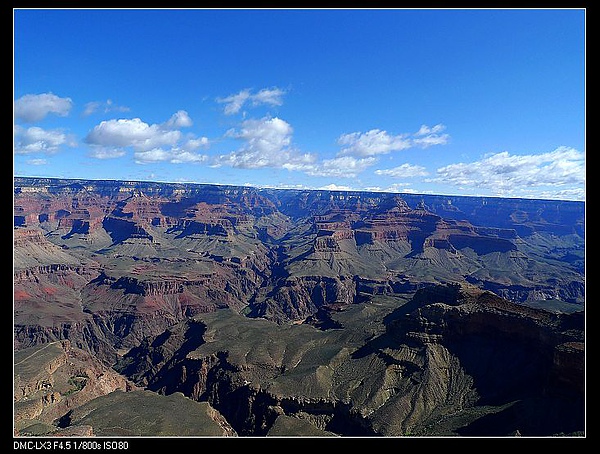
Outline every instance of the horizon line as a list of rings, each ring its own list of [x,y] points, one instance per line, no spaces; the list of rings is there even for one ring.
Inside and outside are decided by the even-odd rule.
[[[261,190],[295,191],[326,192],[365,193],[384,194],[389,194],[415,196],[461,197],[480,198],[509,199],[551,201],[572,202],[585,203],[585,200],[573,199],[551,198],[516,196],[487,195],[467,194],[451,194],[427,192],[407,192],[379,190],[359,189],[345,188],[289,187],[281,187],[266,185],[244,184],[217,183],[190,181],[173,181],[113,178],[92,178],[70,177],[30,176],[17,175],[13,175],[13,193],[14,191],[14,180],[18,178],[31,179],[65,180],[74,181],[87,181],[98,182],[102,181],[123,182],[146,183],[177,185],[220,186],[246,188],[251,188]]]

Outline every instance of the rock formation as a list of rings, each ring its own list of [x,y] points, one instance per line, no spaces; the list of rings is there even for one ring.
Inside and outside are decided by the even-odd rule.
[[[142,393],[121,396],[113,392],[133,385],[164,395],[184,394],[163,404],[172,405],[181,398],[207,404],[191,410],[209,433],[276,436],[286,430],[323,435],[464,435],[488,433],[554,434],[582,432],[584,356],[583,321],[585,294],[585,209],[581,202],[355,192],[279,190],[229,186],[102,180],[19,178],[14,178],[14,346],[16,355],[46,346],[64,351],[38,367],[67,370],[72,384],[41,390],[38,378],[15,379],[20,431],[37,434],[68,430],[89,434],[107,430],[74,410],[86,404],[106,409],[126,398],[134,405],[155,398]],[[94,366],[84,375],[68,368],[70,357],[91,355]],[[116,380],[108,388],[95,381],[100,371]],[[569,424],[558,421],[557,412],[571,415]],[[536,425],[517,415],[535,415]],[[145,428],[128,427],[128,435]],[[506,377],[506,368],[519,371]]]

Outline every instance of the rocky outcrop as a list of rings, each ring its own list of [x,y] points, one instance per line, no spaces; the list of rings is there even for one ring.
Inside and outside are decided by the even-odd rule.
[[[525,303],[530,301],[551,300],[553,299],[575,304],[585,299],[585,283],[581,281],[562,282],[560,286],[547,285],[543,285],[532,287],[521,285],[503,285],[496,282],[485,281],[483,282],[478,282],[481,288],[492,291],[499,296],[514,302]]]
[[[224,417],[206,402],[195,402],[185,397],[180,393],[164,396],[138,388],[113,370],[107,368],[90,355],[71,346],[69,342],[63,341],[20,351],[15,356],[15,436],[89,437],[98,436],[237,436],[235,432]]]
[[[452,252],[469,247],[479,255],[488,254],[492,252],[506,252],[518,250],[513,241],[518,238],[514,230],[489,227],[476,227],[466,221],[446,220],[420,207],[414,210],[408,207],[405,201],[397,197],[390,197],[375,208],[356,212],[340,209],[333,209],[323,214],[313,216],[313,231],[317,233],[313,246],[313,252],[341,252],[337,241],[344,239],[354,240],[357,246],[370,245],[380,242],[404,242],[410,245],[413,254],[421,253],[426,248],[444,249]]]
[[[234,437],[238,434],[219,413],[206,402],[196,402],[184,396],[180,393],[174,393],[170,395],[161,395],[145,390],[136,390],[129,392],[123,392],[117,390],[93,400],[73,410],[69,415],[69,423],[79,427],[91,426],[97,436],[114,436],[116,431],[119,437]]]
[[[558,235],[567,235],[574,234],[583,238],[585,234],[585,204],[581,202],[557,200],[544,200],[505,198],[402,193],[401,197],[410,208],[429,211],[445,219],[465,221],[479,227],[492,227],[513,230],[521,237],[528,236],[536,232],[545,232]],[[303,218],[308,210],[311,214],[322,213],[330,209],[348,209],[355,212],[376,209],[383,200],[391,198],[390,194],[364,191],[337,191],[263,190],[277,205],[282,212],[294,218]]]
[[[418,291],[410,304],[406,305],[388,318],[387,334],[400,343],[429,348],[440,344],[458,358],[462,367],[473,379],[478,394],[477,405],[498,405],[516,400],[543,422],[529,424],[519,419],[511,423],[523,425],[518,429],[537,435],[540,429],[537,423],[552,427],[562,426],[564,432],[581,430],[583,422],[582,406],[585,398],[584,385],[584,313],[556,314],[512,303],[489,292],[452,285],[442,287],[429,287]],[[562,407],[570,420],[561,424],[551,412],[558,405]],[[473,435],[479,429],[474,424]],[[462,433],[469,433],[470,428],[465,428]]]
[[[118,243],[133,239],[143,239],[153,242],[153,236],[141,225],[133,221],[118,218],[110,216],[106,216],[103,221],[103,227],[111,236],[114,243]]]
[[[350,277],[343,276],[335,277],[313,276],[288,277],[283,284],[279,285],[262,301],[252,304],[252,311],[249,315],[256,317],[263,317],[280,323],[292,320],[302,320],[318,311],[320,307],[328,305],[347,305],[355,303],[356,293],[356,282]]]
[[[240,435],[266,435],[281,416],[301,419],[311,425],[300,430],[320,431],[341,435],[395,436],[408,435],[509,435],[517,430],[524,436],[579,433],[583,428],[584,387],[583,326],[581,314],[559,315],[518,305],[478,289],[454,285],[439,285],[418,290],[412,299],[384,318],[385,330],[354,345],[347,322],[339,323],[343,311],[331,317],[339,322],[330,333],[305,330],[306,324],[275,328],[261,323],[264,337],[257,337],[251,321],[231,320],[231,324],[218,317],[202,317],[202,321],[182,323],[125,355],[118,369],[139,384],[160,393],[181,392],[192,399],[208,402],[222,414]],[[344,337],[333,342],[335,332]],[[313,362],[314,355],[321,356],[318,363]],[[357,323],[358,333],[364,327]]]
[[[13,264],[16,273],[31,268],[39,268],[45,266],[63,265],[76,266],[81,266],[85,264],[94,263],[87,259],[80,259],[69,253],[66,249],[56,245],[49,240],[41,229],[37,228],[17,228],[13,234]]]
[[[59,341],[20,350],[15,353],[14,375],[14,401],[15,423],[21,435],[27,434],[29,425],[40,422],[50,425],[69,411],[94,399],[118,389],[126,391],[136,387],[122,376],[107,367],[88,353],[75,347],[68,341]]]

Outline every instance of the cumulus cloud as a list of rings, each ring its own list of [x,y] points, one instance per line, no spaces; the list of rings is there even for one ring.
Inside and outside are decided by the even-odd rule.
[[[14,113],[16,119],[29,123],[37,122],[45,118],[48,114],[52,113],[63,117],[68,115],[73,105],[71,98],[62,98],[52,93],[45,93],[41,94],[26,94],[14,102]]]
[[[412,140],[412,144],[417,147],[423,148],[427,148],[434,145],[443,145],[449,142],[450,137],[447,133],[441,134],[440,133],[445,130],[445,125],[439,124],[432,127],[428,127],[427,125],[422,125],[417,133],[414,134]]]
[[[383,192],[388,192],[397,193],[402,192],[414,194],[420,194],[429,192],[431,191],[418,191],[410,187],[410,183],[395,183],[385,189],[380,186],[376,186],[366,187],[364,191]]]
[[[348,177],[355,177],[378,161],[378,156],[415,147],[425,148],[437,144],[445,144],[449,138],[448,134],[439,135],[446,128],[441,123],[432,127],[424,125],[415,133],[389,134],[386,130],[374,129],[364,132],[355,132],[341,135],[336,142],[342,147],[335,158],[323,161],[307,171],[310,175]],[[428,175],[424,167],[405,164],[394,169],[376,170],[376,174],[401,178],[407,176],[421,176]]]
[[[419,193],[414,189],[410,188],[410,183],[395,183],[390,186],[386,188],[383,188],[379,186],[371,187],[367,187],[363,190],[377,192],[402,193]]]
[[[158,148],[142,151],[137,151],[134,153],[135,163],[148,163],[168,161],[171,155],[168,151]]]
[[[336,142],[343,147],[339,153],[340,156],[354,156],[365,157],[378,155],[406,149],[411,147],[411,143],[405,134],[394,135],[390,135],[385,131],[377,129],[373,129],[364,133],[357,132],[341,135]]]
[[[108,99],[108,100],[102,102],[96,101],[86,103],[84,107],[83,116],[88,116],[93,114],[99,111],[104,113],[115,112],[127,112],[131,110],[128,107],[115,105],[113,104],[112,100]]]
[[[354,178],[378,162],[378,155],[417,146],[410,134],[391,135],[382,130],[374,129],[364,133],[356,132],[339,136],[338,143],[343,147],[333,158],[320,160],[313,154],[307,153],[302,154],[292,146],[292,136],[293,130],[290,124],[279,118],[265,117],[261,119],[251,119],[244,121],[239,129],[228,130],[226,136],[246,142],[240,149],[217,157],[214,162],[215,166],[225,165],[240,168],[254,168],[271,167],[303,172],[311,176],[345,178]],[[422,176],[427,174],[424,167],[405,165],[393,169],[377,170],[377,174],[401,177],[405,173],[410,176]],[[443,125],[437,125],[431,128],[423,125],[415,137],[423,140],[437,134],[444,129]]]
[[[181,138],[183,134],[176,128],[188,127],[193,124],[191,119],[186,111],[180,110],[171,116],[169,120],[161,124],[154,124],[150,125],[144,122],[140,118],[126,119],[114,119],[103,121],[92,129],[85,139],[86,143],[91,145],[119,147],[126,147],[131,146],[137,151],[147,151],[160,146],[174,146]]]
[[[251,119],[244,121],[239,129],[232,129],[227,132],[226,136],[241,140],[244,144],[239,150],[216,157],[215,165],[227,165],[232,167],[249,169],[269,167],[284,168],[291,170],[302,170],[313,164],[315,157],[310,154],[301,154],[291,146],[293,129],[290,124],[279,118],[264,117],[260,119]]]
[[[191,137],[193,138],[190,138],[184,143],[183,148],[187,151],[191,151],[196,150],[202,148],[204,149],[209,147],[210,146],[210,142],[208,138],[207,137],[203,137],[197,138]]]
[[[241,127],[238,131],[234,130],[230,130],[227,134],[232,137],[244,140],[248,142],[248,148],[269,153],[278,151],[290,145],[293,129],[289,123],[277,117],[272,118],[266,117],[261,119],[252,119],[244,121]]]
[[[550,191],[539,191],[531,192],[527,190],[523,191],[523,197],[539,198],[548,199],[571,200],[576,200],[585,201],[585,188],[581,187],[579,188],[574,188],[558,190]]]
[[[408,187],[406,186],[408,185],[396,184],[398,185],[393,185],[385,189],[384,188],[384,192],[399,193],[411,193],[415,194],[420,193],[427,193],[432,191],[418,191],[415,189]]]
[[[47,130],[36,126],[25,128],[19,126],[15,126],[14,133],[15,144],[14,149],[14,154],[25,154],[40,153],[53,154],[59,151],[61,146],[75,147],[77,145],[75,139],[70,135],[61,130]]]
[[[432,127],[423,124],[416,133],[412,134],[404,133],[395,135],[391,134],[384,130],[377,129],[373,129],[366,132],[355,132],[341,135],[338,139],[337,143],[342,147],[338,155],[343,156],[355,156],[360,157],[375,156],[408,149],[413,147],[426,148],[433,145],[442,145],[447,143],[449,139],[449,134],[439,134],[446,128],[441,123]]]
[[[413,177],[426,176],[429,174],[425,168],[421,166],[406,163],[401,165],[394,168],[388,169],[377,169],[374,173],[378,175],[390,176],[396,178],[402,178]]]
[[[208,148],[210,144],[209,139],[205,137],[198,138],[191,134],[184,137],[179,128],[189,127],[194,123],[186,111],[180,110],[171,116],[166,122],[159,124],[148,124],[139,118],[127,119],[115,119],[104,121],[94,127],[84,139],[91,147],[90,156],[99,159],[106,159],[119,157],[125,155],[127,147],[134,150],[134,161],[139,164],[144,164],[160,162],[181,163],[197,163],[204,162],[209,158],[205,155],[194,152],[201,148]]]
[[[230,115],[238,113],[244,105],[256,106],[264,104],[275,106],[279,106],[283,104],[282,98],[285,93],[285,91],[276,87],[270,89],[266,88],[262,89],[253,95],[250,89],[245,89],[235,94],[230,95],[224,98],[217,98],[217,102],[224,104],[224,112],[226,115]]]
[[[425,146],[425,142],[414,142],[415,138],[421,140],[432,139],[444,129],[443,124],[430,127],[423,125],[417,133],[392,135],[383,130],[375,129],[363,133],[359,132],[340,135],[338,142],[343,148],[331,159],[317,159],[317,155],[310,153],[302,153],[293,146],[292,141],[293,128],[289,123],[277,117],[266,117],[259,119],[249,119],[242,122],[239,128],[228,130],[224,136],[245,142],[238,150],[215,157],[211,164],[215,167],[224,166],[248,169],[270,167],[303,172],[310,176],[342,178],[354,178],[377,163],[380,155],[416,146]],[[376,174],[400,177],[405,176],[422,176],[428,174],[423,167],[406,164],[393,169],[377,170]],[[246,103],[253,96],[248,92],[241,92],[229,99],[230,103]],[[260,98],[262,102],[279,94],[265,91]]]
[[[585,185],[585,154],[572,148],[561,146],[553,151],[539,154],[519,155],[512,155],[506,151],[487,156],[480,160],[470,163],[461,163],[453,164],[437,169],[437,176],[429,181],[448,184],[460,187],[483,188],[491,190],[498,194],[509,195],[528,188],[553,187],[560,187],[570,185]]]
[[[194,153],[182,149],[176,148],[166,150],[159,148],[143,151],[136,151],[134,154],[134,161],[139,164],[144,164],[160,162],[167,162],[175,164],[190,163],[201,163],[208,160],[208,156]]]
[[[183,110],[179,110],[179,111],[172,115],[170,119],[162,125],[167,129],[174,129],[192,126],[193,123],[187,112]]]
[[[139,151],[146,151],[161,145],[174,145],[180,139],[181,135],[179,131],[163,128],[158,124],[149,125],[138,118],[132,119],[117,119],[102,121],[99,125],[95,126],[92,130],[86,137],[85,142],[91,145],[97,145],[107,147],[126,147],[130,146]]]

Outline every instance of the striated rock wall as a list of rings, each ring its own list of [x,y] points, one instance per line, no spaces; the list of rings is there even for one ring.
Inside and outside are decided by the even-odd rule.
[[[253,305],[252,316],[264,317],[277,322],[285,322],[291,320],[302,320],[315,313],[323,306],[337,304],[345,305],[354,304],[356,297],[356,283],[351,277],[341,276],[337,277],[315,276],[303,276],[286,278],[285,283],[275,288],[263,302]]]

